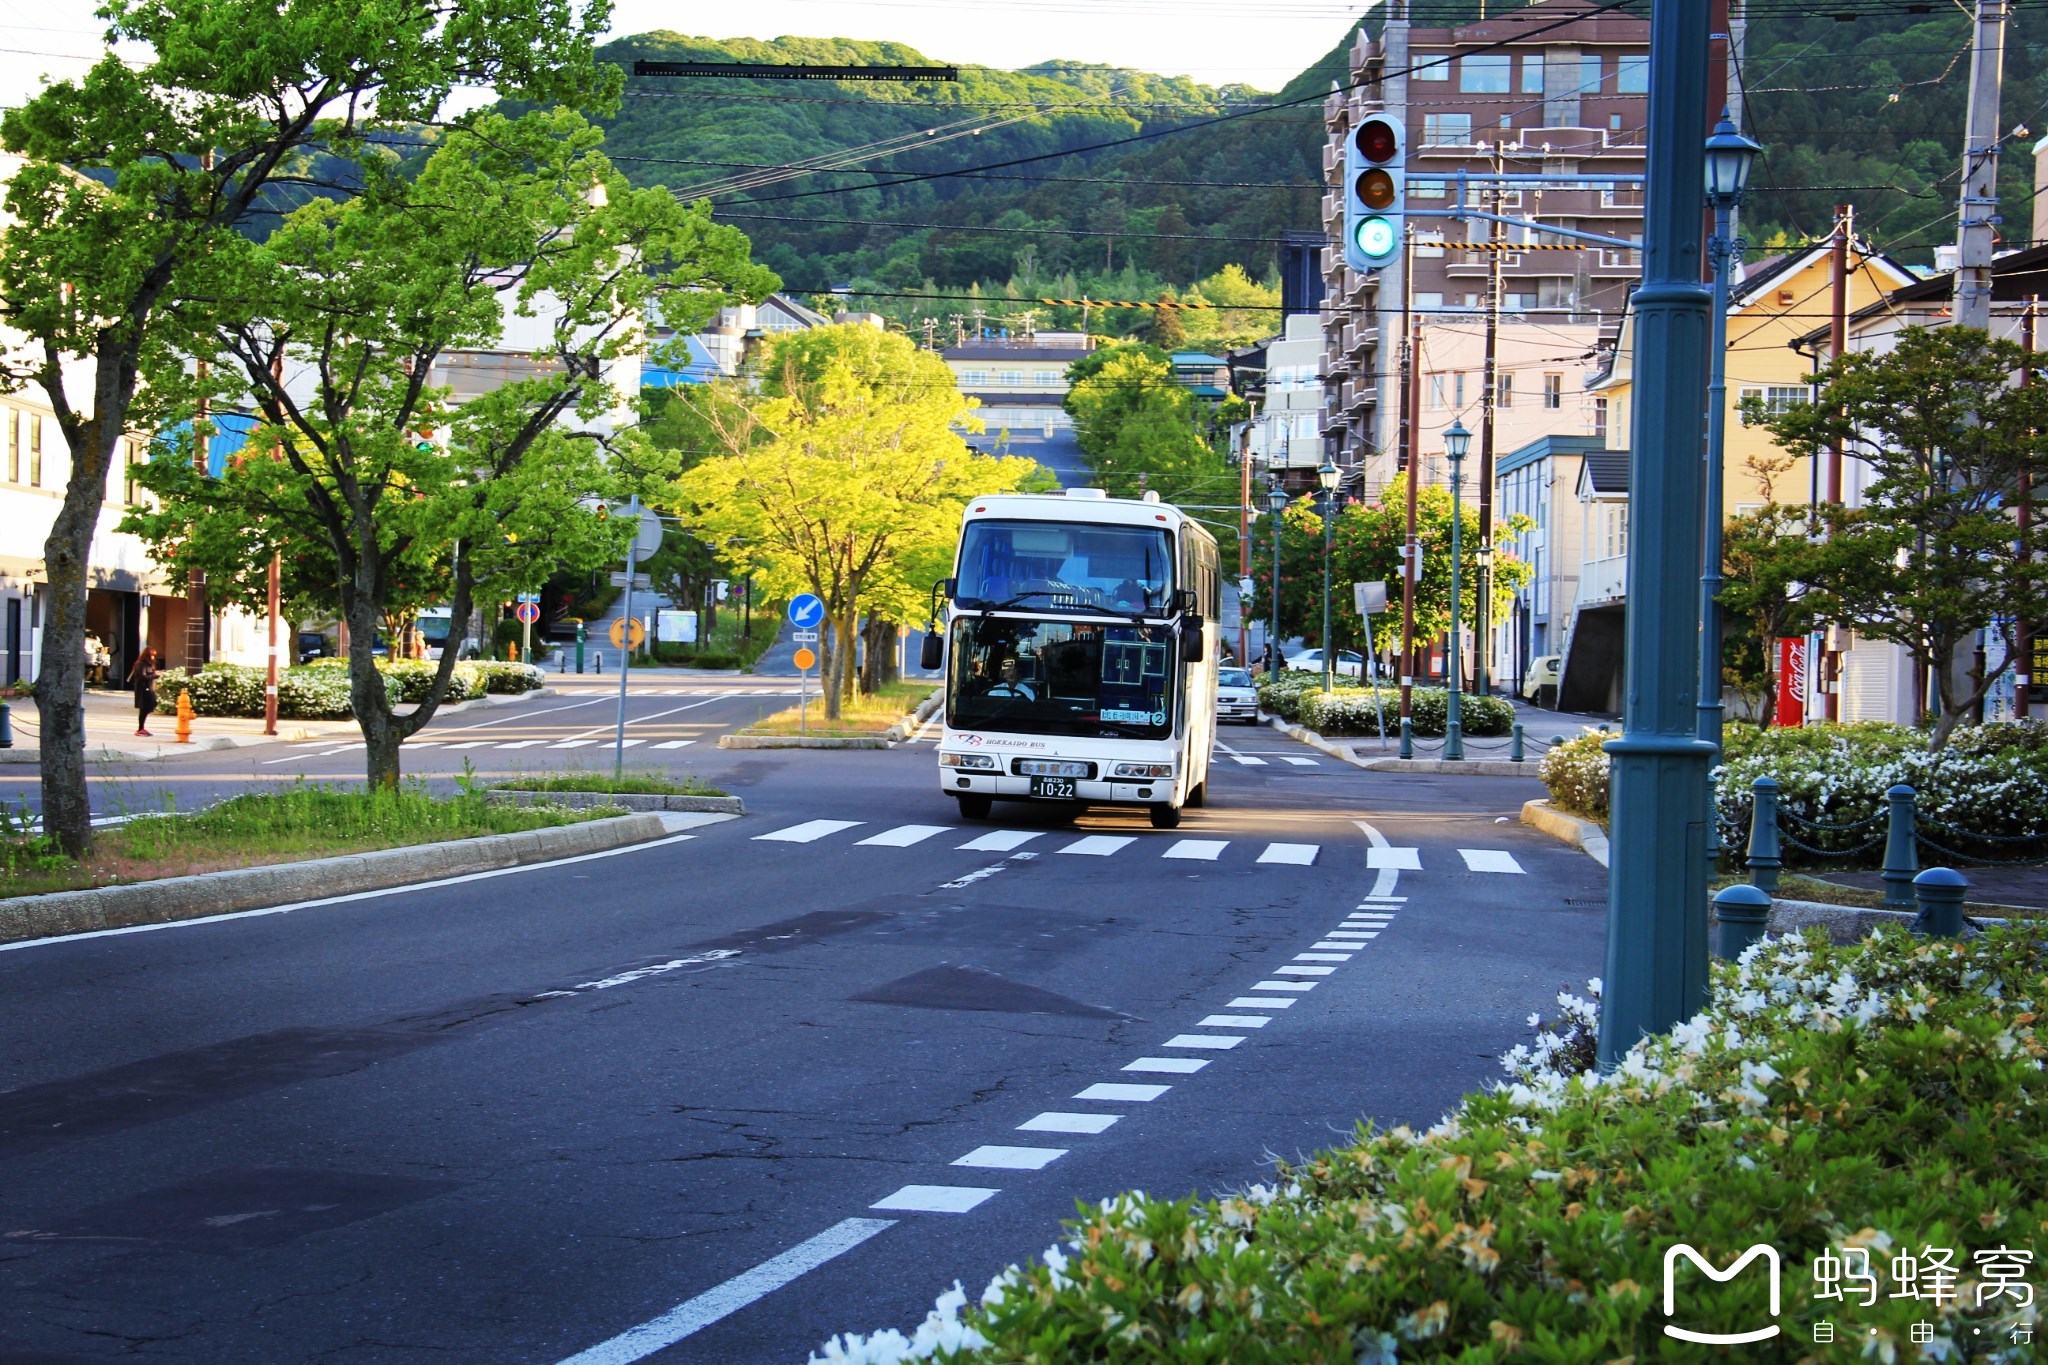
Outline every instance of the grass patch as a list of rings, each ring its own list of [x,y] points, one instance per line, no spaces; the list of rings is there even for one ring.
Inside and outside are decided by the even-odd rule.
[[[1883,908],[1882,890],[1840,885],[1797,873],[1781,872],[1778,890],[1773,898],[1807,901],[1861,908]],[[1716,892],[1730,885],[1749,883],[1751,877],[1730,875],[1713,878],[1709,891]]]
[[[18,817],[0,824],[0,883],[9,895],[38,894],[295,861],[572,824],[614,813],[610,808],[521,807],[488,803],[479,788],[468,788],[453,797],[433,797],[421,783],[407,783],[394,790],[370,790],[301,783],[240,795],[195,813],[153,812],[98,831],[89,855],[77,862],[64,856],[49,838],[30,832]]]
[[[725,796],[730,794],[689,775],[677,778],[659,770],[643,769],[624,773],[616,778],[609,773],[584,770],[554,771],[519,776],[491,783],[495,789],[524,791],[659,795]]]
[[[879,736],[936,690],[930,682],[892,682],[872,694],[857,694],[854,700],[845,705],[838,720],[824,721],[822,698],[812,697],[806,707],[791,707],[764,717],[739,732],[744,735],[787,736],[805,734],[815,737],[865,737]]]

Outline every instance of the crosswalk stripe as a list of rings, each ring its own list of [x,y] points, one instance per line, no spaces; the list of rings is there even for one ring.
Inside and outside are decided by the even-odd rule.
[[[1176,842],[1163,853],[1162,857],[1167,858],[1215,861],[1229,842],[1222,840],[1183,839]]]
[[[549,744],[549,748],[555,750],[573,749],[600,743],[599,739],[575,739]]]
[[[897,827],[858,841],[857,845],[867,846],[908,847],[938,834],[946,832],[952,827],[946,826],[911,824]]]
[[[438,741],[422,741],[408,740],[404,742],[405,747],[416,750],[431,747],[440,747],[442,742]]]
[[[672,750],[693,745],[696,740],[674,740],[657,743],[653,747],[658,750]]]
[[[1524,870],[1511,853],[1504,850],[1460,848],[1459,852],[1469,871],[1478,872],[1524,874]]]
[[[631,748],[647,742],[643,739],[637,738],[631,738],[620,741],[615,741],[616,747]]]
[[[1300,962],[1342,962],[1350,960],[1352,954],[1348,952],[1304,952],[1295,955],[1294,960]]]
[[[1151,1102],[1170,1090],[1171,1086],[1106,1083],[1094,1083],[1072,1098],[1085,1100],[1123,1102]]]
[[[1202,1058],[1142,1057],[1120,1068],[1125,1072],[1191,1074],[1207,1066],[1210,1059]]]
[[[464,750],[489,746],[494,741],[486,740],[478,740],[444,744],[444,748],[451,751],[458,750]]]
[[[1007,830],[989,832],[958,846],[959,850],[992,852],[1008,852],[1041,835],[1044,831],[1016,831]]]
[[[1266,760],[1253,756],[1233,754],[1231,756],[1235,762],[1245,766],[1266,766]]]
[[[866,822],[819,819],[801,823],[797,825],[753,837],[757,841],[778,841],[798,843],[808,843],[835,833],[855,827]]]
[[[1136,841],[1130,837],[1098,835],[1088,835],[1056,851],[1063,854],[1074,854],[1088,856],[1108,856]]]
[[[1420,870],[1419,849],[1410,847],[1374,847],[1367,850],[1367,865],[1368,869]]]
[[[1263,864],[1276,864],[1306,866],[1312,865],[1319,851],[1319,844],[1272,843],[1262,852],[1257,861]]]
[[[1325,966],[1306,966],[1291,965],[1275,968],[1275,975],[1314,976],[1324,976],[1333,974],[1336,968]]]
[[[519,750],[548,743],[546,739],[534,739],[499,743],[496,747],[498,751]]]
[[[1179,1034],[1167,1040],[1162,1046],[1219,1051],[1233,1049],[1244,1041],[1244,1037],[1206,1034]]]
[[[1281,756],[1281,761],[1294,766],[1320,766],[1316,760],[1303,757],[1289,756]]]

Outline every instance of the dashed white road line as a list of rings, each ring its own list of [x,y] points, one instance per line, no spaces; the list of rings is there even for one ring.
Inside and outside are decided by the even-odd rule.
[[[1183,839],[1176,842],[1161,855],[1165,858],[1215,861],[1226,847],[1229,840]]]
[[[1047,1111],[1017,1126],[1019,1131],[1099,1134],[1120,1120],[1121,1115],[1091,1114]]]
[[[1221,1051],[1233,1049],[1244,1041],[1244,1037],[1198,1034],[1179,1034],[1167,1040],[1161,1046],[1168,1047]]]
[[[736,1312],[895,1225],[896,1220],[849,1217],[820,1234],[680,1304],[663,1315],[564,1360],[560,1365],[629,1365],[665,1349]]]
[[[1122,1102],[1151,1102],[1168,1092],[1172,1086],[1108,1083],[1095,1083],[1074,1095],[1074,1099]]]
[[[983,1145],[952,1162],[952,1166],[1037,1171],[1066,1154],[1069,1149],[993,1145]]]
[[[1251,989],[1261,991],[1307,992],[1313,990],[1319,982],[1288,981],[1266,980],[1256,983]]]
[[[1405,870],[1420,871],[1419,849],[1411,847],[1374,847],[1367,850],[1367,865],[1369,869],[1398,871]]]
[[[1140,1057],[1120,1069],[1126,1072],[1146,1072],[1168,1074],[1191,1074],[1207,1066],[1210,1059],[1192,1058]]]
[[[1239,996],[1228,1002],[1230,1008],[1255,1008],[1286,1009],[1296,1003],[1296,999],[1258,996]]]
[[[774,841],[798,843],[808,843],[843,830],[853,828],[865,822],[820,819],[805,822],[779,830],[754,836],[755,841]]]
[[[928,1185],[907,1185],[869,1206],[872,1210],[885,1211],[952,1213],[968,1212],[1001,1191],[993,1188]]]
[[[1306,866],[1312,865],[1321,846],[1315,844],[1273,843],[1257,859],[1258,863]]]
[[[1211,1028],[1241,1028],[1256,1029],[1265,1027],[1272,1019],[1268,1016],[1230,1015],[1209,1015],[1198,1021],[1196,1027]]]

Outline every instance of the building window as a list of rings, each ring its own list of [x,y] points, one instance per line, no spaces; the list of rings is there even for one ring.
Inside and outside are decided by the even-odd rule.
[[[1597,95],[1601,92],[1603,83],[1602,61],[1599,55],[1591,53],[1580,56],[1580,93]]]
[[[1023,384],[1023,372],[1019,370],[1005,370],[997,372],[996,378],[998,387],[1006,389],[1022,388]]]
[[[1440,410],[1446,406],[1447,398],[1446,385],[1447,377],[1441,374],[1429,375],[1429,392],[1428,405],[1431,409]]]
[[[1544,378],[1544,408],[1548,410],[1557,410],[1561,408],[1563,381],[1563,375],[1558,373],[1545,373]]]
[[[1543,277],[1538,280],[1538,307],[1542,309],[1564,310],[1574,307],[1574,280],[1570,277]]]
[[[1425,230],[1416,232],[1413,239],[1414,254],[1420,258],[1439,258],[1445,255],[1444,234],[1441,230]]]
[[[1440,200],[1447,198],[1448,192],[1445,182],[1438,180],[1424,180],[1410,179],[1407,184],[1409,198]]]
[[[1521,92],[1541,95],[1544,91],[1544,58],[1540,53],[1524,56],[1522,68]]]
[[[1450,55],[1446,53],[1419,53],[1412,56],[1411,79],[1418,81],[1445,82],[1450,79]]]
[[[1512,59],[1508,54],[1477,54],[1463,56],[1460,61],[1460,91],[1466,93],[1508,93],[1510,89],[1510,67]]]
[[[1440,311],[1443,307],[1443,294],[1439,292],[1428,292],[1418,291],[1414,296],[1414,306],[1417,311]]]
[[[1423,146],[1470,145],[1472,138],[1472,116],[1468,113],[1425,114],[1423,140]]]
[[[960,371],[959,383],[963,386],[972,388],[988,386],[988,371],[969,369]]]
[[[1452,374],[1453,386],[1453,405],[1461,409],[1465,404],[1465,373],[1461,371]]]
[[[42,418],[38,415],[30,415],[29,463],[29,485],[38,487],[42,486]]]
[[[1616,78],[1616,94],[1643,94],[1649,91],[1649,60],[1647,56],[1624,56],[1618,60]]]
[[[1608,431],[1609,400],[1604,397],[1596,397],[1593,402],[1592,423],[1592,435],[1604,439],[1606,438]]]
[[[1513,407],[1514,377],[1512,373],[1504,372],[1497,375],[1497,407],[1505,409]]]
[[[1792,407],[1810,402],[1809,389],[1805,386],[1774,386],[1744,387],[1740,390],[1739,397],[1742,406],[1747,406],[1749,400],[1753,398],[1761,402],[1766,416],[1778,416],[1788,412]],[[1744,425],[1753,425],[1746,414],[1742,419]]]
[[[1045,388],[1056,387],[1060,377],[1058,371],[1048,370],[1039,370],[1035,376],[1035,382],[1038,387]]]
[[[137,498],[136,467],[141,458],[141,449],[139,443],[132,440],[122,442],[121,454],[123,472],[123,502],[128,505],[136,504]]]

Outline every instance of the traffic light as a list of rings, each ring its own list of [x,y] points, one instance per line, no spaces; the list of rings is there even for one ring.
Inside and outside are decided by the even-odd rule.
[[[1376,272],[1391,263],[1400,254],[1405,203],[1405,136],[1400,122],[1385,114],[1371,114],[1360,119],[1347,138],[1345,162],[1346,209],[1343,248],[1347,266],[1362,274]]]

